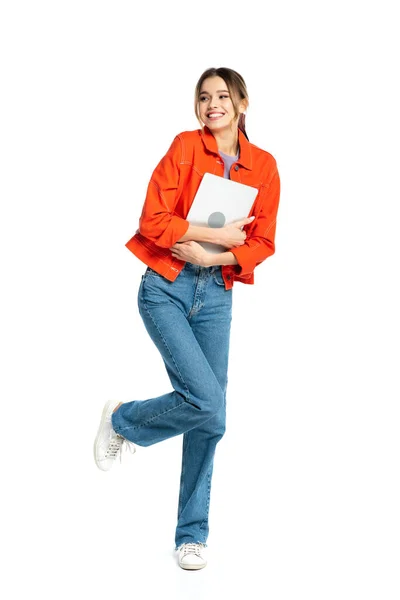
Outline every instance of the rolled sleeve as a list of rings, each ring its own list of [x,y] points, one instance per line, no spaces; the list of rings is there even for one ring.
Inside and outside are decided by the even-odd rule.
[[[255,220],[247,227],[249,232],[246,242],[241,246],[229,249],[235,256],[238,264],[235,268],[236,273],[241,276],[249,275],[256,269],[254,268],[275,252],[275,243],[276,219],[280,195],[280,180],[278,171],[276,170],[269,185],[262,195],[262,203]]]
[[[178,197],[178,193],[180,173],[180,163],[182,151],[180,137],[176,136],[167,153],[161,160],[155,169],[149,183],[145,200],[139,222],[139,233],[163,248],[170,248],[185,234],[189,226],[189,222],[174,213]]]

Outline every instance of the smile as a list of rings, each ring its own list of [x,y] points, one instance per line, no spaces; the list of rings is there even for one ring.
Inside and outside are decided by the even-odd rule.
[[[224,113],[212,112],[207,115],[207,117],[210,119],[215,120],[220,118],[224,116]]]

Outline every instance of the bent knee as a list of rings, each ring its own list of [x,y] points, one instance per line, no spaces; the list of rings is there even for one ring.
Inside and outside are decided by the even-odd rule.
[[[207,390],[199,397],[195,394],[190,393],[184,398],[187,403],[192,405],[195,408],[202,412],[210,418],[218,414],[222,410],[224,410],[225,404],[225,393],[219,388],[211,391],[211,393]]]

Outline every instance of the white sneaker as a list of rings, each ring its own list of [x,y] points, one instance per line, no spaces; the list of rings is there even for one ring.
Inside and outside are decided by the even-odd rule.
[[[97,435],[94,444],[94,456],[96,464],[101,470],[106,471],[110,470],[118,454],[120,454],[120,459],[123,444],[125,443],[125,447],[129,449],[131,453],[135,453],[136,449],[133,444],[115,432],[113,428],[111,419],[113,411],[119,403],[112,400],[107,402],[104,407]]]
[[[179,566],[184,569],[193,570],[201,569],[205,567],[207,563],[204,557],[204,550],[205,546],[201,543],[184,543],[178,548],[179,552]]]

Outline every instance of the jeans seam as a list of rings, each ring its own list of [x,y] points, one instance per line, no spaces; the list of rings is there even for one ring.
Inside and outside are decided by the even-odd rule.
[[[201,532],[205,523],[208,521],[209,512],[210,500],[211,479],[210,469],[207,474],[207,500],[206,513],[204,518],[199,528],[200,533]]]
[[[119,430],[122,431],[129,430],[127,429],[133,430],[137,430],[147,425],[159,417],[165,415],[165,414],[182,407],[186,402],[185,400],[176,406],[168,409],[163,412],[153,416],[151,418],[144,422],[139,425],[133,426],[127,426],[123,427],[119,426]]]

